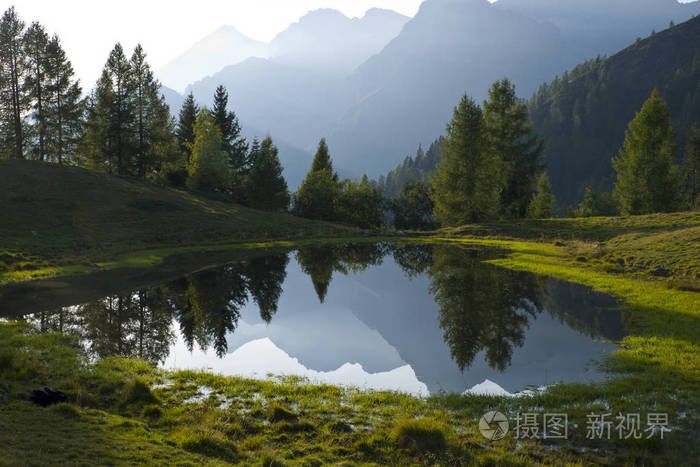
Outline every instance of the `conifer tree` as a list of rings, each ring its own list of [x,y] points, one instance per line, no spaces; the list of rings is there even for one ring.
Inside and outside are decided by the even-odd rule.
[[[613,158],[612,163],[617,173],[614,195],[619,202],[623,213],[632,215],[659,212],[669,212],[676,208],[678,182],[675,178],[672,170],[675,148],[675,132],[671,125],[668,107],[655,89],[635,117],[629,124],[624,143],[617,157]]]
[[[20,159],[24,158],[25,138],[25,125],[24,116],[28,106],[24,90],[24,83],[27,65],[22,43],[25,24],[18,16],[13,6],[5,11],[0,22],[0,91],[0,110],[2,137],[2,151],[6,156]]]
[[[232,170],[234,177],[244,175],[248,148],[244,138],[241,135],[241,128],[237,117],[235,113],[228,110],[228,102],[229,98],[228,93],[224,86],[219,85],[215,91],[214,104],[212,110],[212,115],[222,131],[223,150],[228,154],[229,160],[229,166]]]
[[[194,142],[192,146],[192,158],[187,168],[189,176],[187,183],[190,188],[206,191],[213,191],[220,190],[226,187],[229,179],[229,171],[227,163],[227,155],[222,149],[222,140],[221,131],[211,114],[206,108],[199,112],[194,128]]]
[[[311,171],[318,171],[326,169],[330,171],[333,175],[335,181],[338,181],[338,175],[334,171],[329,151],[325,138],[321,138],[318,148],[313,161]]]
[[[500,161],[496,156],[488,151],[483,113],[480,108],[472,99],[465,95],[454,110],[453,117],[447,126],[447,133],[443,143],[442,158],[431,180],[433,201],[435,206],[435,218],[444,225],[456,225],[481,221],[495,217],[499,209],[499,196],[501,188]]]
[[[267,211],[285,211],[289,208],[290,196],[286,182],[283,176],[283,169],[278,156],[278,150],[269,136],[250,154],[250,169],[246,176],[244,184],[245,190],[246,204],[250,207]]]
[[[155,78],[149,64],[146,61],[146,55],[140,43],[135,49],[130,62],[134,93],[135,129],[135,139],[134,156],[135,174],[142,177],[149,175],[154,175],[162,170],[162,166],[176,155],[174,125],[171,119],[169,109],[160,91],[160,84]]]
[[[194,141],[194,126],[196,122],[197,116],[200,110],[195,101],[193,94],[191,92],[186,98],[181,109],[180,109],[176,133],[181,150],[185,153],[187,163],[190,164],[191,152],[191,145]]]
[[[366,229],[375,229],[380,227],[383,223],[383,216],[381,198],[369,181],[368,177],[365,174],[359,182],[346,179],[341,182],[341,189],[340,194],[337,199],[336,212],[336,216],[339,221],[344,223]]]
[[[49,160],[62,164],[65,158],[73,158],[79,141],[82,136],[84,123],[83,119],[84,109],[84,104],[81,96],[82,92],[79,82],[73,79],[74,73],[72,66],[60,44],[59,38],[54,34],[47,46],[48,79],[49,83],[47,89],[47,110],[48,156]]]
[[[537,187],[537,191],[530,204],[528,211],[528,216],[535,219],[550,218],[553,216],[556,203],[555,197],[552,192],[552,187],[546,172],[543,172],[538,178]]]
[[[498,157],[503,163],[504,186],[501,195],[501,216],[508,218],[519,218],[525,216],[537,181],[537,176],[542,170],[541,158],[543,150],[543,144],[537,136],[532,134],[532,124],[528,119],[527,105],[516,97],[515,88],[507,78],[494,83],[489,92],[489,98],[484,104],[484,113],[489,151]]]
[[[322,139],[313,161],[311,169],[303,181],[294,198],[294,206],[293,213],[298,216],[312,219],[329,221],[336,220],[336,204],[341,191],[338,174],[334,172],[330,155],[325,139]]]
[[[38,160],[46,160],[47,156],[46,142],[47,138],[47,106],[46,101],[47,95],[48,73],[47,47],[50,39],[43,26],[34,21],[23,35],[23,52],[27,61],[26,79],[24,83],[26,96],[29,100],[32,111],[31,115],[33,124],[30,129],[31,135],[29,152]]]

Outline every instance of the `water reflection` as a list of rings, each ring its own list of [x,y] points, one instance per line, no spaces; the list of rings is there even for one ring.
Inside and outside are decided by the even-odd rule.
[[[257,341],[297,362],[286,366],[308,375],[333,375],[347,364],[360,364],[359,369],[351,366],[357,378],[384,380],[398,374],[413,375],[413,387],[458,391],[481,381],[482,374],[500,374],[509,390],[517,390],[528,384],[542,384],[541,373],[551,380],[576,378],[583,370],[586,358],[609,348],[592,339],[618,340],[625,334],[619,313],[610,311],[615,301],[583,287],[490,266],[482,262],[499,254],[493,250],[410,244],[363,243],[326,245],[270,254],[189,275],[166,284],[117,293],[92,302],[24,316],[41,330],[76,334],[92,357],[135,356],[163,363],[182,347],[204,362],[210,348],[217,357],[251,355],[241,350],[248,344]],[[299,280],[304,277],[311,282],[316,303],[308,296],[309,284]],[[250,311],[254,310],[261,324],[255,324]],[[282,300],[284,316],[276,318]]]

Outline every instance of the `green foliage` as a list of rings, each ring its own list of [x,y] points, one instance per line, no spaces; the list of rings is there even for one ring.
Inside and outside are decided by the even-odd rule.
[[[683,170],[685,174],[685,186],[683,200],[687,208],[692,209],[696,209],[700,208],[700,127],[694,126],[690,132],[688,138],[685,153],[685,157]]]
[[[421,418],[419,419],[399,419],[394,425],[390,433],[390,439],[400,447],[419,450],[434,451],[439,451],[444,450],[447,446],[444,424],[434,419]]]
[[[125,405],[136,405],[143,406],[160,403],[160,401],[152,392],[147,382],[141,378],[135,377],[126,384],[123,391],[122,402]]]
[[[227,162],[227,155],[221,148],[222,144],[221,131],[210,113],[207,109],[202,109],[199,114],[194,129],[195,140],[192,149],[191,161],[187,168],[189,176],[187,183],[190,188],[206,191],[215,191],[224,189],[228,186],[229,178],[229,168]]]
[[[268,415],[267,417],[270,422],[274,423],[286,421],[290,422],[294,422],[298,419],[298,415],[292,411],[278,404],[271,404],[268,410]]]
[[[618,215],[619,211],[617,203],[610,192],[597,189],[587,185],[585,188],[583,200],[576,208],[567,212],[567,215],[574,217],[589,217],[612,216]]]
[[[434,205],[431,196],[429,184],[423,181],[415,180],[405,184],[399,196],[391,200],[391,210],[394,216],[394,225],[396,229],[421,230],[429,230],[433,229],[437,226],[433,215]]]
[[[541,160],[543,149],[543,143],[537,136],[532,134],[533,123],[529,121],[528,110],[525,104],[516,97],[514,85],[506,78],[493,84],[489,92],[488,100],[484,102],[484,115],[487,139],[488,152],[500,159],[502,165],[498,168],[504,173],[503,187],[500,194],[500,215],[506,218],[521,218],[525,216],[537,181],[537,175],[543,168]],[[498,183],[494,176],[491,183]]]
[[[26,63],[27,69],[24,85],[26,96],[31,103],[31,118],[34,123],[28,132],[28,152],[37,160],[47,160],[47,89],[49,76],[48,69],[49,65],[46,52],[49,39],[44,27],[38,23],[34,21],[25,33],[23,39],[23,52],[27,59]]]
[[[186,160],[189,165],[191,156],[191,146],[194,142],[195,137],[194,132],[194,126],[200,110],[199,106],[196,103],[193,94],[191,93],[186,97],[178,116],[178,122],[176,130],[176,135],[181,149],[186,155]]]
[[[556,204],[555,198],[553,194],[550,182],[546,172],[544,172],[539,177],[537,183],[537,190],[528,208],[528,217],[535,218],[549,218],[553,216]]]
[[[529,103],[529,110],[537,131],[545,141],[547,167],[558,202],[566,206],[582,200],[586,184],[611,191],[615,180],[615,173],[611,163],[611,156],[618,153],[626,127],[655,88],[659,90],[659,95],[668,103],[672,125],[677,129],[677,143],[684,143],[691,128],[700,114],[700,88],[696,85],[700,80],[700,43],[697,39],[700,22],[700,16],[675,27],[658,33],[608,58],[598,57],[577,66],[566,74],[542,86],[532,97]]]
[[[237,117],[235,113],[228,110],[228,102],[229,98],[228,93],[224,86],[220,85],[216,89],[214,99],[214,104],[212,110],[212,114],[222,133],[222,147],[228,156],[228,163],[234,179],[234,184],[242,182],[240,178],[244,176],[247,169],[247,161],[248,146],[245,140],[241,135],[241,128]]]
[[[249,156],[250,168],[243,181],[245,204],[252,208],[268,211],[285,211],[289,208],[290,196],[287,185],[282,173],[283,169],[279,160],[278,151],[271,138],[267,137],[257,150],[256,146]]]
[[[441,158],[443,145],[443,138],[441,137],[432,143],[426,153],[420,145],[414,157],[408,157],[392,171],[385,176],[381,176],[376,183],[378,189],[386,198],[397,198],[407,183],[418,180],[427,182],[434,171]]]
[[[382,209],[382,201],[380,196],[370,183],[366,175],[359,182],[346,179],[341,182],[341,191],[335,207],[335,216],[340,222],[366,229],[376,229],[382,226],[384,220]]]
[[[456,225],[477,222],[495,217],[499,209],[499,195],[502,187],[500,174],[502,165],[496,154],[489,150],[483,113],[477,104],[465,95],[454,111],[453,117],[447,126],[447,133],[444,142],[442,158],[431,181],[433,191],[432,196],[435,207],[435,217],[442,225]]]
[[[334,180],[337,181],[338,179],[337,173],[335,173],[333,167],[332,162],[327,144],[325,138],[321,138],[318,148],[313,161],[311,171],[313,172],[323,170],[328,170],[334,174]]]
[[[10,157],[21,159],[25,157],[24,153],[26,142],[26,115],[30,103],[26,95],[24,82],[27,68],[27,58],[23,49],[23,35],[25,28],[25,24],[18,16],[13,5],[4,12],[0,24],[0,77],[0,125],[0,156],[6,158]]]
[[[670,212],[678,208],[678,181],[672,171],[675,149],[675,132],[671,125],[667,104],[660,97],[658,91],[654,90],[634,119],[630,122],[623,146],[618,156],[611,161],[617,173],[614,195],[619,202],[623,213],[636,215],[657,212]]]
[[[337,173],[333,171],[332,163],[326,142],[322,138],[311,168],[294,197],[294,204],[293,213],[298,216],[316,220],[332,221],[336,219],[336,209],[337,201],[340,195],[341,189]]]

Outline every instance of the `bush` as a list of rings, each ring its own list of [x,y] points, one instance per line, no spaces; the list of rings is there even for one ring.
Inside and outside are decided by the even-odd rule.
[[[390,439],[400,447],[412,449],[433,451],[444,450],[447,446],[445,435],[445,425],[433,419],[402,419],[396,422],[390,433]]]

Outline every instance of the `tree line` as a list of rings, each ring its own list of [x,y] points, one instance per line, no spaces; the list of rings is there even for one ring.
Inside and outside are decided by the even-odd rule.
[[[49,35],[41,24],[34,22],[28,28],[11,6],[3,15],[0,24],[0,158],[30,159],[89,168],[117,175],[136,177],[171,186],[186,186],[197,191],[222,193],[233,201],[255,208],[274,211],[287,210],[290,197],[278,157],[278,150],[270,137],[248,144],[242,136],[237,116],[228,109],[228,93],[222,86],[217,88],[212,109],[199,108],[190,94],[176,120],[172,117],[142,46],[138,44],[130,56],[118,42],[111,51],[95,86],[86,97],[58,37]]]

